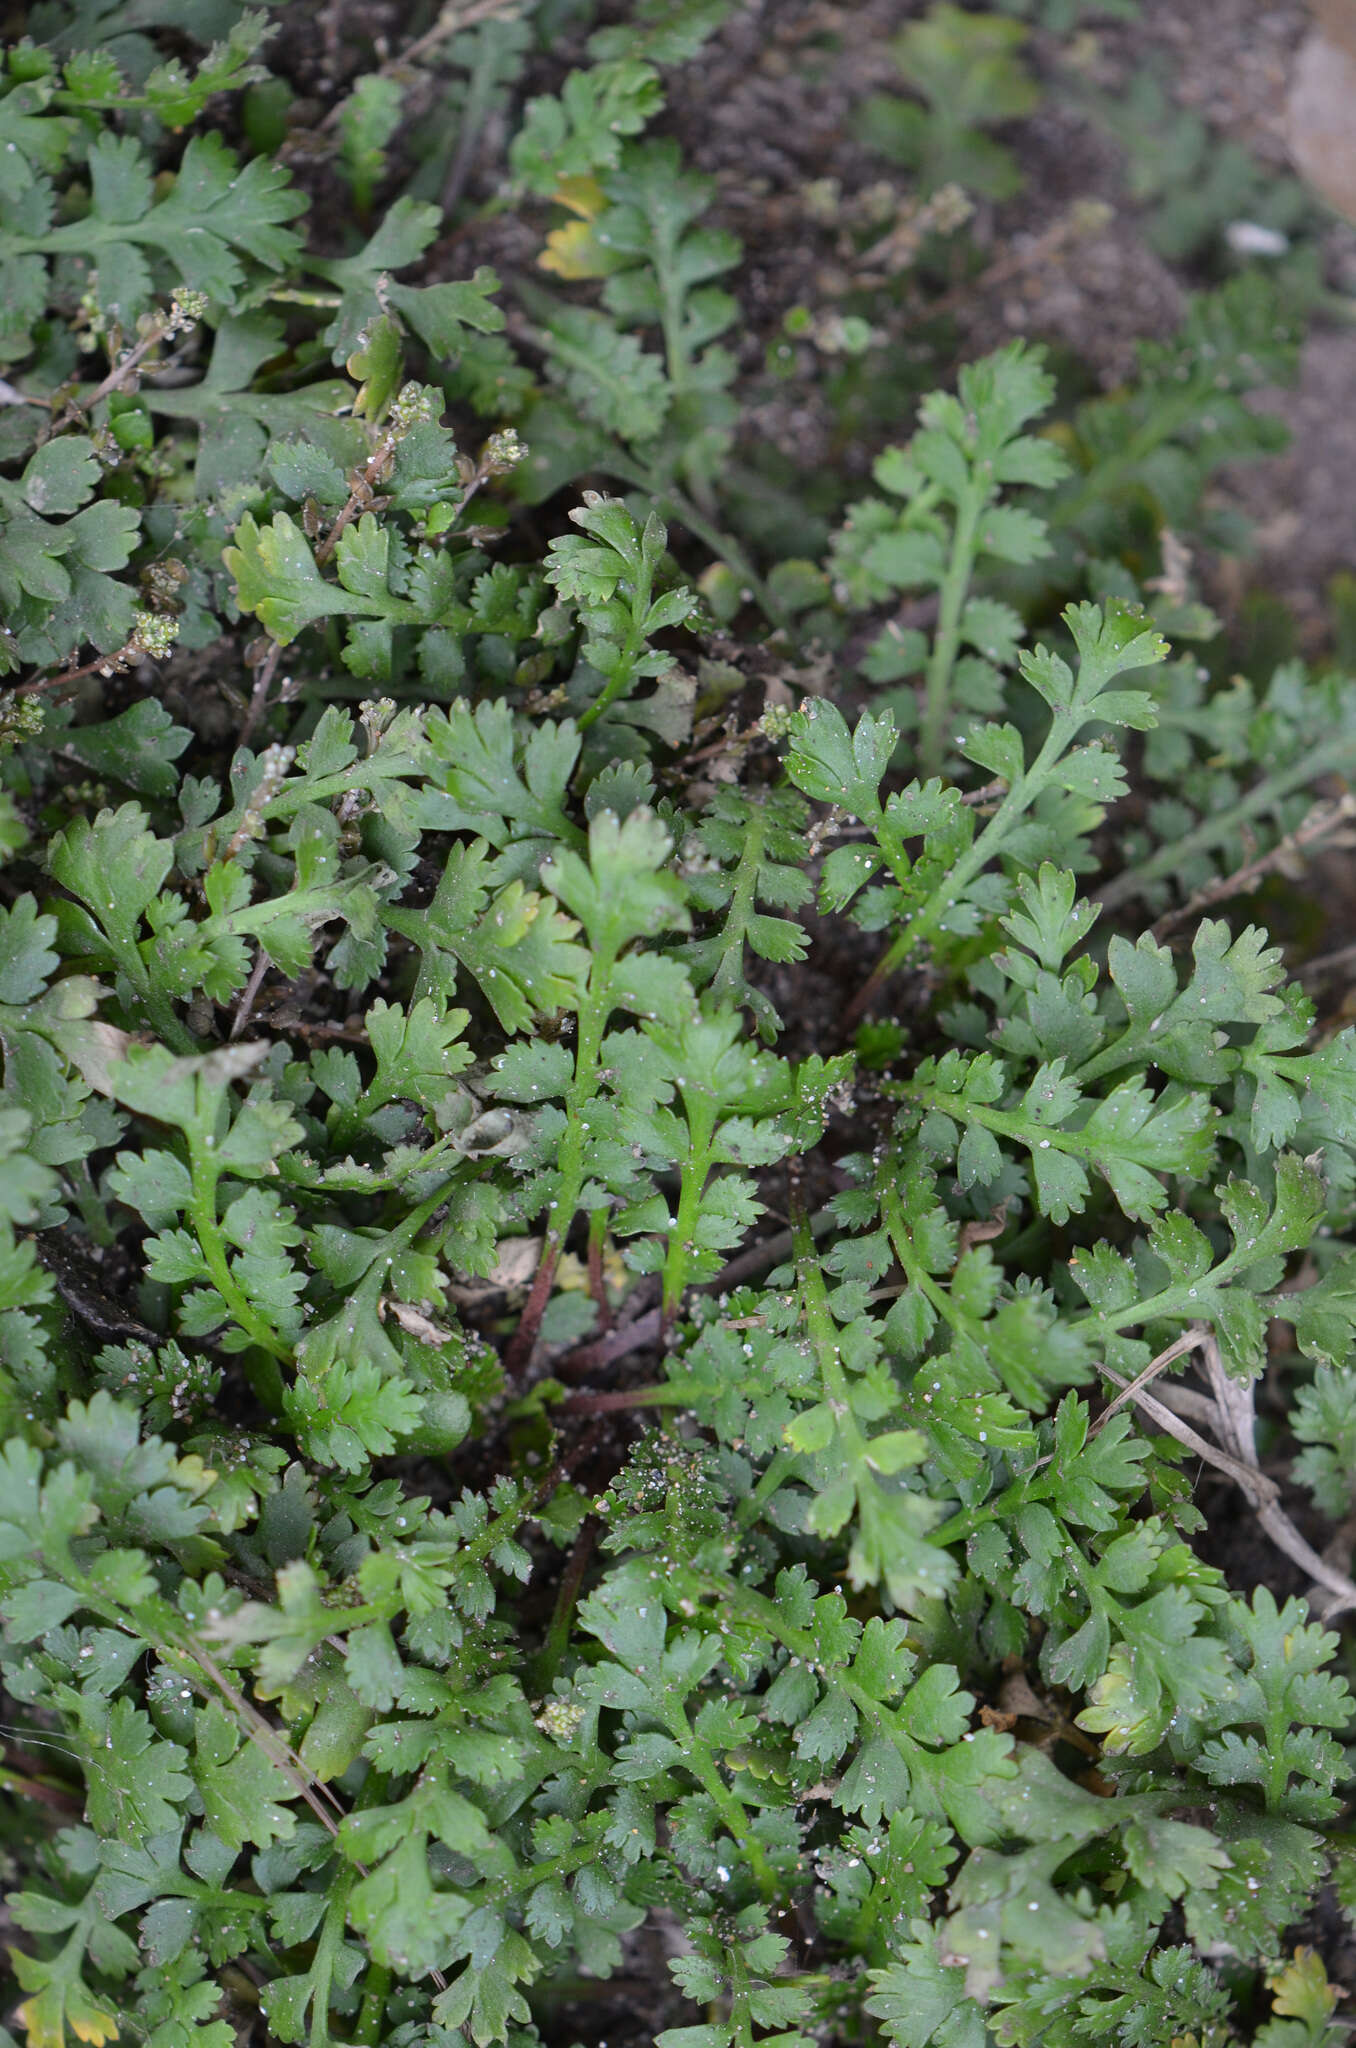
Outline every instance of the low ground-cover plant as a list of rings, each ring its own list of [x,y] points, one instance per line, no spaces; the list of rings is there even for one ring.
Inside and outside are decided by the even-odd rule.
[[[1040,352],[1014,343],[929,395],[818,562],[751,563],[722,479],[740,416],[732,239],[703,219],[711,191],[654,135],[666,67],[690,59],[728,10],[693,3],[597,31],[585,66],[520,109],[506,172],[538,227],[554,287],[428,275],[439,207],[392,180],[403,96],[437,57],[468,123],[518,102],[533,26],[504,6],[445,10],[409,56],[358,81],[331,127],[334,172],[370,223],[339,254],[308,232],[302,191],[256,140],[287,98],[258,68],[263,19],[200,9],[187,32],[227,37],[196,66],[90,7],[9,51],[0,115],[4,330],[0,1223],[0,1604],[14,2031],[29,2042],[510,2044],[585,2038],[581,1991],[632,1967],[641,1928],[665,1931],[673,1986],[647,1990],[666,2048],[847,2043],[1336,2042],[1333,1987],[1295,1933],[1320,1887],[1356,1901],[1341,1801],[1352,1707],[1331,1628],[1356,1586],[1298,1530],[1254,1444],[1254,1388],[1296,1385],[1294,1480],[1332,1520],[1352,1506],[1356,1037],[1323,1029],[1262,928],[1219,913],[1343,821],[1343,801],[1313,793],[1356,753],[1354,687],[1334,673],[1233,680],[1190,570],[1211,470],[1267,434],[1241,400],[1294,346],[1257,279],[1202,300],[1133,386],[1062,419]],[[1192,1481],[1207,1463],[1314,1598],[1239,1591],[1201,1555]]]

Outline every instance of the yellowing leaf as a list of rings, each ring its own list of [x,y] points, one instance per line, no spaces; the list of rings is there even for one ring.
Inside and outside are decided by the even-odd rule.
[[[78,1963],[78,1958],[68,1949],[51,1964],[13,1950],[8,1951],[20,1984],[34,1992],[15,2012],[15,2023],[27,2033],[27,2048],[66,2048],[68,2028],[77,2040],[98,2048],[118,2038],[119,2022],[112,2010],[89,1992],[81,1980],[64,1965]]]
[[[112,2010],[87,1992],[83,1984],[78,1983],[71,1987],[67,2003],[66,2020],[78,2040],[91,2044],[91,2048],[102,2048],[102,2044],[114,2041],[120,2030],[117,2016]]]
[[[559,177],[551,197],[555,203],[578,217],[548,234],[545,250],[537,259],[538,267],[571,280],[608,276],[619,267],[620,258],[596,239],[592,225],[610,202],[599,181],[589,174]]]
[[[1337,1993],[1327,1979],[1322,1960],[1313,1950],[1301,1947],[1295,1951],[1293,1960],[1267,1979],[1276,2014],[1300,2019],[1315,2028],[1321,2026],[1336,2007]]]
[[[590,175],[561,176],[552,195],[553,201],[585,220],[595,219],[607,204],[607,197],[599,181]]]
[[[591,220],[583,219],[567,223],[548,235],[545,249],[537,260],[537,266],[564,278],[574,280],[607,276],[618,268],[618,257],[598,242]]]

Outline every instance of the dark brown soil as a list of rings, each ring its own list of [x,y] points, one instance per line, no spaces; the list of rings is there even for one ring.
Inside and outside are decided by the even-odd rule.
[[[1123,152],[1086,110],[1085,87],[1116,94],[1144,67],[1170,80],[1173,100],[1277,173],[1289,172],[1285,104],[1290,72],[1309,17],[1299,0],[1260,10],[1253,0],[1214,0],[1207,15],[1176,0],[1146,0],[1137,21],[1097,25],[1063,40],[1036,32],[1030,46],[1046,92],[1038,114],[1003,131],[1025,174],[1022,195],[998,208],[981,208],[972,231],[994,260],[955,300],[956,354],[963,359],[1019,334],[1053,343],[1108,386],[1132,371],[1137,340],[1171,333],[1188,290],[1213,279],[1167,265],[1144,238],[1142,214],[1127,194]],[[740,8],[710,51],[672,82],[668,121],[692,161],[717,177],[724,220],[745,242],[746,264],[738,285],[746,322],[745,359],[754,365],[790,306],[833,307],[851,292],[839,235],[807,209],[807,185],[834,179],[843,205],[875,183],[908,180],[858,142],[853,112],[865,94],[902,87],[888,38],[927,9],[906,0],[768,0]],[[1286,456],[1227,478],[1225,491],[1255,525],[1246,582],[1272,591],[1294,610],[1305,649],[1319,652],[1326,632],[1325,588],[1333,572],[1356,562],[1356,307],[1343,319],[1335,311],[1309,334],[1295,388],[1262,394],[1257,402],[1285,420],[1294,438]],[[864,468],[868,449],[841,447],[822,377],[782,386],[750,423],[807,471],[829,456]],[[1325,272],[1337,295],[1356,287],[1356,228],[1332,215],[1322,251]],[[1105,227],[1050,250],[1051,233],[1074,206],[1091,199],[1112,209]],[[904,343],[917,316],[908,305],[871,309],[873,322]],[[911,399],[882,438],[909,430]]]
[[[1319,327],[1303,344],[1299,382],[1293,389],[1259,394],[1258,404],[1284,419],[1293,436],[1288,450],[1262,467],[1242,469],[1229,480],[1229,490],[1253,522],[1254,555],[1248,566],[1249,583],[1279,595],[1296,615],[1301,645],[1308,651],[1320,651],[1328,631],[1327,586],[1333,574],[1356,565],[1356,333],[1349,327]]]

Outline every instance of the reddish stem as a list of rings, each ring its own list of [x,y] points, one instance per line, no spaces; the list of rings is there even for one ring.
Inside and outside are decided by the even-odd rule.
[[[596,1237],[591,1227],[587,1253],[589,1293],[599,1309],[600,1326],[604,1332],[611,1332],[614,1322],[613,1314],[607,1295],[603,1266],[603,1260],[605,1229],[600,1229]],[[606,1212],[599,1212],[599,1217],[603,1216]]]
[[[661,1310],[655,1308],[610,1332],[605,1336],[569,1354],[552,1370],[569,1377],[584,1377],[647,1344],[658,1340],[661,1334]]]
[[[82,665],[15,685],[9,693],[15,696],[28,695],[64,686],[106,669],[112,675],[120,672],[117,665],[126,659],[126,648],[100,655]]]
[[[256,671],[249,704],[237,740],[237,745],[242,747],[249,744],[256,726],[266,707],[268,692],[277,669],[282,650],[280,643],[272,640],[264,657]]]
[[[885,967],[885,959],[889,956],[884,954],[856,995],[847,1006],[842,1017],[843,1035],[846,1036],[859,1021],[888,978],[888,972]]]
[[[658,1389],[643,1389],[594,1393],[583,1392],[568,1396],[560,1405],[561,1412],[581,1414],[598,1414],[656,1405],[668,1405],[662,1401],[656,1404],[654,1397]]]
[[[510,1381],[519,1377],[529,1363],[548,1302],[560,1251],[560,1239],[551,1234],[545,1241],[533,1282],[518,1325],[504,1355],[504,1369]]]

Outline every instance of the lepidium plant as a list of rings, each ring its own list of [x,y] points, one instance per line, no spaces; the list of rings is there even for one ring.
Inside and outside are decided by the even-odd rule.
[[[1034,350],[1000,350],[932,398],[829,554],[739,586],[829,635],[879,607],[859,711],[834,650],[713,632],[692,580],[701,546],[743,574],[720,494],[739,402],[732,242],[699,222],[709,194],[641,131],[722,8],[645,5],[634,51],[596,29],[589,67],[528,104],[506,144],[513,203],[558,201],[580,230],[547,229],[564,302],[520,295],[510,341],[491,272],[427,281],[437,210],[396,177],[399,104],[440,48],[435,28],[349,93],[332,145],[366,222],[342,255],[311,253],[298,187],[248,140],[272,105],[251,17],[191,68],[80,9],[92,54],[22,43],[6,58],[0,256],[10,282],[0,504],[6,535],[0,910],[0,1591],[4,1822],[15,1989],[4,2022],[35,2048],[224,2048],[253,2037],[320,2048],[526,2048],[595,2036],[661,1936],[672,1962],[645,1990],[659,2048],[775,2048],[1189,2041],[1334,2048],[1336,1991],[1294,1933],[1321,1888],[1356,1904],[1341,1802],[1351,1705],[1332,1628],[1356,1589],[1276,1486],[1280,1472],[1336,1522],[1350,1511],[1356,1044],[1323,1029],[1262,929],[1225,920],[1232,893],[1317,838],[1309,785],[1347,762],[1351,685],[1290,666],[1260,685],[1217,687],[1194,654],[1213,627],[1162,531],[1143,590],[1145,492],[1171,487],[1184,533],[1217,450],[1159,370],[1054,440],[1037,426],[1055,391]],[[1196,1477],[1206,1466],[1313,1595],[1241,1594],[1203,1554]],[[493,132],[546,11],[472,43],[448,26],[451,103]],[[1260,1469],[1252,1402],[1264,1375],[1304,1450]],[[200,124],[211,97],[252,85],[240,154]],[[1196,309],[1186,356],[1249,312],[1233,300]]]

